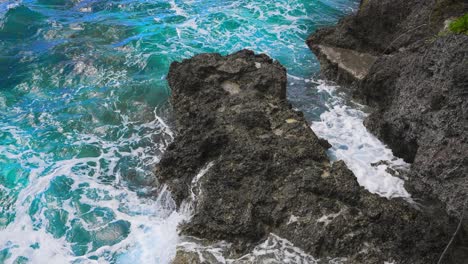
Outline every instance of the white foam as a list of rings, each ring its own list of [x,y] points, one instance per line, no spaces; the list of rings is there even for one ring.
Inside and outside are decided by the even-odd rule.
[[[176,246],[179,241],[179,236],[177,231],[177,227],[179,223],[186,220],[189,216],[183,212],[180,213],[175,210],[175,205],[171,198],[169,193],[164,189],[160,195],[156,203],[151,203],[147,205],[142,205],[138,200],[134,200],[129,206],[133,211],[136,208],[141,208],[143,213],[137,221],[134,216],[127,219],[132,220],[132,228],[130,237],[125,240],[125,246],[120,245],[119,248],[127,249],[124,255],[118,258],[117,263],[169,263],[174,258],[176,250]],[[149,207],[152,213],[148,215]],[[166,217],[164,217],[165,214],[170,214]]]
[[[198,197],[203,194],[202,193],[199,181],[209,170],[214,164],[214,162],[209,162],[208,164],[204,166],[192,180],[191,187],[191,198],[192,202],[195,202],[197,198]]]
[[[333,220],[334,219],[340,215],[341,215],[342,211],[340,211],[340,212],[332,214],[326,215],[324,215],[318,219],[317,218],[317,222],[324,223],[325,225],[325,226],[331,223]]]
[[[402,159],[394,156],[391,150],[368,131],[362,123],[367,114],[361,110],[353,108],[345,104],[344,99],[336,92],[336,87],[321,81],[317,88],[319,93],[324,93],[331,97],[327,104],[328,111],[320,115],[320,121],[313,122],[311,127],[318,136],[327,139],[332,146],[329,151],[333,159],[343,160],[346,164],[355,174],[360,185],[364,187],[371,192],[388,198],[397,197],[405,197],[409,199],[410,195],[405,189],[403,180],[388,173],[387,169],[391,169],[404,170],[409,168],[409,164],[405,163]],[[381,161],[387,163],[376,166],[370,165]]]
[[[271,233],[265,241],[254,248],[252,252],[239,258],[238,261],[244,261],[247,263],[254,263],[254,261],[261,261],[261,263],[301,263],[308,264],[319,263],[316,259],[299,248],[295,247],[291,242],[272,233]]]
[[[229,258],[227,252],[230,250],[231,244],[224,241],[220,241],[213,244],[206,244],[206,241],[195,238],[189,237],[178,245],[179,249],[188,252],[196,253],[202,262],[208,259],[214,259],[221,264],[258,263],[279,263],[302,264],[312,264],[319,263],[319,260],[306,253],[289,241],[273,233],[270,233],[266,240],[258,245],[250,252],[238,258]],[[346,262],[346,258],[336,258],[328,260],[328,263],[333,263],[337,264]]]
[[[11,0],[9,1],[0,1],[0,19],[4,19],[3,18],[7,11],[16,7],[22,4],[22,0]],[[1,20],[0,23],[0,27],[1,27],[3,22]]]
[[[179,6],[176,2],[175,0],[172,0],[169,2],[171,6],[171,8],[176,14],[177,15],[183,16],[187,16],[187,14],[184,10],[183,8],[179,7]]]
[[[162,187],[156,200],[138,196],[136,192],[130,189],[120,180],[121,176],[118,163],[124,157],[138,157],[146,167],[159,161],[159,156],[149,148],[137,147],[127,152],[119,150],[123,146],[130,146],[146,139],[151,139],[152,134],[142,135],[135,133],[129,137],[110,142],[103,139],[94,134],[80,134],[73,138],[72,145],[94,144],[100,147],[102,153],[97,157],[74,158],[55,161],[45,153],[35,153],[30,145],[31,137],[28,132],[13,126],[2,126],[18,144],[2,145],[0,151],[6,158],[18,161],[22,168],[31,168],[28,174],[29,184],[20,191],[12,207],[16,214],[14,221],[1,231],[0,242],[0,250],[8,248],[11,255],[4,263],[12,263],[20,256],[28,258],[31,263],[42,263],[45,259],[49,263],[71,263],[76,260],[82,263],[106,263],[111,261],[104,258],[107,253],[118,254],[112,263],[169,263],[174,256],[179,237],[177,230],[178,224],[188,218],[190,214],[184,207],[178,213],[174,202],[166,188]],[[75,256],[72,251],[72,245],[64,237],[54,238],[45,228],[49,221],[43,212],[49,208],[64,209],[70,216],[65,226],[71,227],[70,219],[79,219],[87,231],[96,231],[103,224],[108,225],[99,216],[96,225],[83,222],[80,218],[81,213],[78,207],[69,200],[57,201],[45,200],[45,194],[55,177],[64,176],[74,181],[70,192],[77,190],[81,184],[87,184],[86,190],[94,190],[99,197],[91,199],[86,195],[80,195],[79,202],[90,205],[94,208],[109,208],[115,216],[113,221],[122,220],[130,223],[130,232],[126,238],[110,246],[103,246],[82,256]],[[158,116],[151,122],[139,125],[128,122],[126,125],[133,125],[136,131],[148,129],[157,134],[166,134],[171,141],[172,133],[162,119]],[[107,233],[98,231],[96,238],[102,241],[111,241],[120,236],[118,229]],[[29,211],[31,203],[34,198],[40,199],[46,207],[42,206],[31,218]],[[98,176],[115,176],[116,180],[111,184],[101,181],[99,177],[91,177],[87,174],[93,168]],[[57,125],[52,115],[44,114],[40,116],[42,124]],[[165,149],[166,143],[153,142],[155,148],[161,151]],[[99,160],[105,160],[109,163],[103,168]],[[90,256],[98,256],[100,260],[91,260]],[[91,163],[96,165],[79,169],[85,165]],[[34,249],[31,245],[38,245],[39,249]]]

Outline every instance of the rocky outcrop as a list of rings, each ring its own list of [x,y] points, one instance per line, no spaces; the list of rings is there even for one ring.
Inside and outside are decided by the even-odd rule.
[[[461,220],[466,206],[468,189],[468,36],[452,34],[445,30],[448,20],[468,12],[468,2],[461,0],[420,1],[416,0],[367,0],[362,2],[357,13],[342,20],[337,26],[319,30],[308,39],[308,45],[319,57],[324,58],[319,48],[324,45],[374,55],[377,59],[370,68],[365,78],[358,81],[354,80],[344,82],[352,86],[354,96],[376,109],[365,121],[366,127],[392,148],[394,153],[412,164],[407,187],[414,197],[433,203],[441,202],[447,213]],[[344,80],[332,71],[325,71],[328,78]],[[325,69],[338,62],[321,59]],[[461,239],[465,241],[460,247],[467,247],[466,239]],[[464,219],[464,225],[468,225],[468,220]]]
[[[335,80],[340,83],[353,84],[359,84],[367,76],[377,57],[367,53],[363,53],[348,49],[323,45],[312,45],[314,51],[322,65],[321,72],[326,76]]]
[[[374,54],[378,57],[356,91],[354,95],[377,109],[366,121],[366,126],[388,144],[398,156],[413,164],[413,176],[410,183],[423,192],[430,192],[448,205],[447,210],[456,215],[461,212],[467,186],[468,164],[468,84],[468,36],[450,34],[442,36],[436,36],[444,27],[444,19],[468,10],[467,4],[462,1],[429,1],[369,1],[362,2],[360,11],[354,16],[344,19],[337,27],[320,30],[309,38],[308,44],[315,52],[320,53],[318,49],[324,44]]]
[[[368,0],[361,0],[360,7],[356,14],[343,18],[336,26],[319,29],[312,35],[307,40],[309,47],[313,48],[316,45],[325,45],[333,47],[338,47],[376,55],[389,54],[400,51],[416,43],[423,44],[427,42],[428,38],[436,37],[441,30],[446,26],[445,23],[447,19],[459,16],[466,12],[468,3],[464,0]]]
[[[294,111],[286,100],[286,70],[277,62],[264,55],[255,55],[252,51],[244,50],[225,57],[218,54],[202,54],[181,62],[173,62],[167,78],[172,91],[171,100],[175,116],[177,135],[164,154],[156,170],[159,180],[170,188],[177,204],[191,203],[193,207],[192,219],[180,226],[183,234],[200,238],[211,243],[223,240],[232,244],[224,257],[234,259],[239,258],[273,233],[288,240],[316,258],[346,257],[348,263],[382,263],[386,261],[396,261],[400,263],[435,263],[454,230],[454,226],[446,215],[435,209],[422,211],[415,209],[413,205],[399,199],[388,200],[373,194],[360,187],[351,171],[341,162],[330,163],[325,152],[326,144],[315,135],[300,112]],[[175,263],[200,263],[199,255],[179,250]]]

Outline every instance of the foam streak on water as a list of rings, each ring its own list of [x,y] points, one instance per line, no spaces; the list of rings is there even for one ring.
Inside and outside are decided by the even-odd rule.
[[[215,244],[208,244],[207,246],[205,241],[194,238],[188,238],[179,244],[179,248],[184,251],[187,252],[195,253],[201,261],[207,261],[212,264],[214,259],[219,264],[236,264],[259,263],[273,263],[306,264],[314,264],[319,263],[317,259],[306,253],[299,248],[295,247],[291,242],[272,233],[270,233],[268,237],[263,242],[258,245],[250,252],[238,258],[231,258],[226,256],[228,251],[230,250],[231,244],[224,241],[221,241]],[[347,259],[341,258],[337,258],[326,261],[331,264],[339,264]]]
[[[333,159],[343,160],[346,164],[355,174],[360,185],[372,192],[388,198],[397,197],[401,197],[410,198],[409,194],[405,189],[403,180],[390,174],[389,170],[398,175],[399,171],[409,169],[409,164],[405,163],[402,159],[394,156],[391,150],[380,141],[365,128],[363,121],[367,114],[359,109],[359,105],[354,103],[355,109],[346,104],[344,99],[337,91],[337,87],[321,81],[317,87],[318,93],[323,93],[329,98],[327,104],[328,110],[320,115],[321,120],[312,123],[312,128],[318,136],[327,139],[332,146],[329,152]]]
[[[178,213],[168,191],[163,185],[157,199],[141,197],[136,192],[117,180],[122,175],[117,163],[125,156],[139,157],[149,165],[158,161],[158,156],[154,154],[145,158],[146,152],[138,148],[123,153],[119,148],[143,140],[141,136],[135,135],[116,142],[107,142],[93,135],[81,135],[80,144],[99,144],[103,150],[100,155],[93,157],[77,157],[65,160],[49,162],[46,155],[29,156],[29,150],[16,154],[15,146],[2,147],[2,153],[22,163],[22,168],[30,164],[36,164],[29,172],[29,184],[23,188],[12,205],[16,218],[1,231],[0,244],[5,255],[2,263],[16,263],[15,260],[27,259],[32,263],[40,263],[46,260],[50,263],[168,263],[175,253],[175,245],[179,239],[176,229],[178,223],[187,218],[186,214]],[[28,150],[30,142],[26,132],[12,127],[7,127],[13,138],[23,141],[23,146]],[[159,134],[169,129],[156,120],[142,125]],[[98,175],[111,177],[115,176],[116,180],[111,184],[98,177],[89,177],[91,169]],[[165,149],[160,144],[159,149]]]

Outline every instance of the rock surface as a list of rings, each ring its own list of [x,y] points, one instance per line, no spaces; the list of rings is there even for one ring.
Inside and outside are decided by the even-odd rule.
[[[377,57],[367,53],[361,53],[353,50],[323,45],[313,45],[314,51],[317,55],[323,66],[321,70],[326,76],[330,76],[340,82],[349,83],[359,83],[367,76]]]
[[[319,47],[325,45],[372,54],[378,57],[365,78],[357,83],[347,82],[353,87],[353,95],[376,109],[365,121],[366,127],[391,147],[395,155],[403,158],[412,165],[407,186],[413,196],[432,203],[442,203],[447,213],[468,225],[467,215],[462,221],[462,213],[465,209],[468,192],[468,36],[451,34],[444,31],[447,19],[459,16],[468,11],[468,2],[463,0],[420,1],[416,0],[367,0],[362,2],[358,13],[342,20],[337,26],[319,30],[308,39],[308,46],[321,57]],[[463,244],[457,245],[465,250],[465,260],[468,259],[468,244],[465,238]],[[326,76],[336,79],[343,79],[329,71]],[[324,69],[330,66],[323,59]]]
[[[388,200],[372,194],[360,187],[351,171],[341,162],[330,163],[326,155],[323,141],[317,138],[300,112],[294,111],[286,100],[286,70],[277,62],[264,55],[256,55],[246,49],[237,53],[224,57],[218,54],[202,54],[181,62],[174,62],[170,68],[168,79],[172,92],[171,100],[174,110],[177,132],[174,142],[168,147],[156,169],[160,181],[168,185],[177,204],[190,201],[193,206],[193,215],[190,221],[180,226],[183,234],[204,239],[213,243],[224,240],[232,244],[225,257],[236,259],[252,249],[272,233],[288,240],[313,256],[324,260],[336,257],[347,257],[347,263],[382,263],[386,261],[396,261],[400,263],[435,263],[454,230],[454,226],[445,214],[435,210],[423,212],[415,209],[411,204],[399,199]],[[189,263],[197,263],[196,255],[179,250],[175,263],[188,259]]]
[[[355,96],[377,109],[366,119],[366,126],[390,146],[396,155],[413,164],[410,183],[418,193],[429,193],[444,202],[452,215],[460,215],[468,186],[468,35],[448,35],[437,37],[433,35],[443,28],[444,18],[453,16],[454,12],[462,13],[468,10],[468,4],[461,1],[441,1],[436,5],[430,1],[367,1],[362,2],[360,11],[356,15],[342,20],[337,27],[320,30],[309,38],[308,44],[315,51],[323,44],[341,47],[379,55],[377,60],[355,91]],[[439,15],[438,24],[430,23],[435,20],[435,14]],[[387,34],[383,30],[383,24],[388,26]],[[397,19],[396,11],[403,14]],[[409,32],[400,36],[396,32]],[[415,27],[419,22],[425,27]],[[362,32],[370,33],[363,37]],[[387,39],[383,44],[380,39]],[[375,14],[383,14],[377,18]],[[453,7],[459,8],[456,12]],[[429,25],[435,28],[430,30]]]

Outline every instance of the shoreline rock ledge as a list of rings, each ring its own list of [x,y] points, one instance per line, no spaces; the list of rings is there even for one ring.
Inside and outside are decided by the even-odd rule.
[[[232,263],[265,263],[272,260],[245,258],[246,254],[273,234],[289,241],[324,264],[339,256],[343,263],[436,263],[455,228],[445,213],[420,211],[404,200],[398,199],[389,200],[370,193],[359,186],[352,172],[340,161],[331,164],[326,154],[324,144],[312,131],[301,113],[292,109],[286,98],[286,69],[265,55],[256,55],[251,51],[243,50],[227,56],[216,54],[201,54],[181,62],[173,62],[167,78],[172,91],[171,101],[175,117],[176,137],[168,147],[156,169],[159,182],[168,186],[177,205],[192,204],[192,218],[180,226],[180,231],[187,241],[195,241],[208,250],[202,251],[180,245],[173,263],[222,263],[221,259],[230,259]],[[222,256],[214,256],[214,247],[205,245],[225,245],[228,249],[222,252]],[[281,259],[276,259],[273,263],[282,263]]]
[[[365,121],[366,127],[390,147],[396,156],[400,157],[412,165],[407,186],[416,197],[441,201],[449,215],[459,218],[467,211],[468,187],[468,35],[451,33],[447,26],[461,15],[468,14],[468,0],[443,0],[431,1],[409,0],[362,0],[359,9],[355,14],[345,17],[335,26],[319,29],[308,38],[307,44],[320,60],[322,73],[328,78],[344,84],[352,89],[353,96],[375,109]],[[468,217],[464,223],[468,229]]]
[[[391,148],[394,154],[411,164],[411,169],[407,175],[406,188],[411,193],[413,198],[428,206],[438,204],[452,217],[456,218],[461,224],[450,250],[461,263],[468,263],[468,34],[451,32],[451,23],[468,14],[468,0],[361,0],[359,9],[356,13],[344,18],[335,26],[319,29],[308,38],[307,44],[320,60],[323,75],[350,88],[355,98],[372,107],[374,111],[367,117],[364,123],[367,128]],[[359,78],[350,73],[356,72],[356,68],[367,69]],[[371,60],[360,60],[359,56],[373,56]]]

